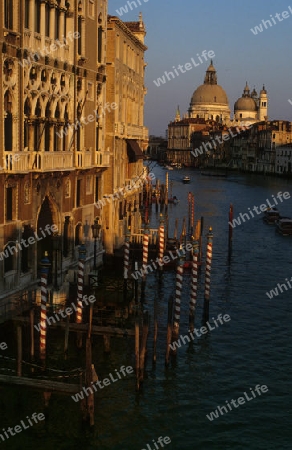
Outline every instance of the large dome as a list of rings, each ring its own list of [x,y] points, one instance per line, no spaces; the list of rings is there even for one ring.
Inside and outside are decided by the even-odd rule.
[[[254,99],[249,97],[241,97],[235,102],[234,107],[234,111],[257,111],[257,108],[256,103]]]
[[[193,106],[204,103],[205,104],[215,104],[228,105],[228,100],[227,95],[223,88],[219,85],[215,84],[203,84],[196,89],[193,94],[191,101],[191,106]]]
[[[230,118],[230,112],[227,95],[223,88],[217,84],[217,76],[216,71],[211,60],[211,63],[208,68],[205,75],[204,84],[200,85],[194,92],[190,101],[189,114],[189,118],[203,118],[206,120],[215,120],[226,124]]]

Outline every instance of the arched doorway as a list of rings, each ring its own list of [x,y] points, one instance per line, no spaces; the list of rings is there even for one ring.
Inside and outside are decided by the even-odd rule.
[[[37,224],[37,229],[36,231],[38,236],[37,249],[38,276],[40,269],[40,262],[44,256],[45,252],[48,252],[48,257],[52,265],[54,256],[53,251],[53,244],[52,237],[54,233],[52,229],[52,225],[58,225],[57,215],[55,208],[53,204],[50,200],[48,196],[46,196],[42,204],[39,214]],[[52,271],[50,270],[49,281],[51,281],[51,275]]]

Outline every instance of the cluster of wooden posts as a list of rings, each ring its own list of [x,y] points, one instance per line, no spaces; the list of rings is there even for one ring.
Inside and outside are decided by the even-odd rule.
[[[194,331],[195,313],[198,290],[198,278],[202,263],[202,252],[203,216],[195,225],[194,214],[194,195],[190,192],[188,196],[188,233],[186,229],[186,219],[183,220],[182,232],[179,239],[177,239],[177,220],[176,222],[174,238],[169,240],[175,242],[179,249],[180,245],[192,244],[189,261],[185,261],[183,256],[177,257],[176,266],[176,272],[175,295],[170,297],[168,304],[167,331],[165,365],[169,364],[170,355],[175,353],[170,347],[171,343],[178,339],[179,335],[183,274],[185,266],[191,269],[191,278],[189,312],[189,331]],[[136,388],[140,390],[143,380],[144,374],[147,337],[149,329],[149,321],[148,312],[143,311],[143,303],[146,280],[148,272],[149,254],[149,231],[146,221],[142,241],[141,292],[141,302],[138,304],[138,278],[135,282],[135,301],[137,314],[135,322],[135,348],[136,370]],[[211,272],[213,237],[212,229],[210,227],[207,237],[207,246],[205,264],[204,316],[206,322],[209,318],[209,307]],[[167,253],[168,235],[164,218],[161,213],[158,231],[158,244],[157,249],[158,259],[161,263],[157,269],[157,276],[161,280],[163,270],[163,262]],[[126,287],[130,274],[130,256],[131,252],[130,229],[125,238],[124,255],[124,282]],[[153,364],[156,362],[156,346],[158,329],[157,316],[157,299],[154,299],[154,306]],[[163,200],[160,204],[167,207],[167,197],[168,177],[166,177],[166,185],[161,185],[157,180],[155,193],[160,185],[160,193],[159,198]],[[146,210],[153,198],[151,185],[146,186],[146,201]],[[133,269],[137,271],[139,262],[135,261]]]

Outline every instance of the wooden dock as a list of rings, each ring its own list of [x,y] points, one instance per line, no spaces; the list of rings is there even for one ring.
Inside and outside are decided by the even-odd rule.
[[[16,385],[24,387],[27,387],[47,392],[56,392],[64,394],[74,394],[80,391],[80,384],[71,384],[65,383],[49,380],[24,377],[4,375],[0,375],[0,384],[12,385]]]

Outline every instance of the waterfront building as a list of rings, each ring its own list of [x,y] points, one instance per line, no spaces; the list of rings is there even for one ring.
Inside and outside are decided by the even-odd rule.
[[[1,130],[0,135],[0,185],[2,204],[0,211],[0,250],[4,252],[0,260],[0,298],[31,291],[36,288],[39,278],[39,263],[46,250],[51,262],[56,284],[61,288],[65,273],[75,273],[79,245],[84,241],[87,253],[86,276],[93,261],[93,246],[91,226],[101,211],[94,205],[103,195],[103,172],[109,167],[110,159],[105,144],[105,113],[106,45],[107,1],[75,0],[68,2],[64,0],[10,0],[1,2],[0,27],[0,42],[2,58],[0,93],[2,99],[0,111]],[[19,247],[22,238],[26,242],[36,234],[42,238],[31,245]],[[102,257],[102,247],[98,240],[97,252],[98,264]],[[47,233],[46,225],[54,225],[55,235]]]
[[[288,169],[288,164],[279,158],[282,151],[277,149],[284,147],[282,146],[292,144],[292,123],[288,121],[284,121],[274,120],[275,121],[260,122],[256,123],[248,130],[232,138],[229,143],[229,166],[232,168],[237,168],[245,171],[265,173],[282,173],[280,167]]]
[[[213,150],[209,149],[200,156],[193,157],[191,151],[209,141],[212,141],[213,135],[221,139],[227,132],[227,128],[241,126],[247,123],[252,124],[263,121],[267,121],[268,117],[268,99],[265,87],[260,91],[259,97],[255,89],[251,93],[247,83],[244,89],[242,97],[235,102],[234,109],[234,118],[231,120],[228,97],[225,91],[217,82],[217,73],[212,61],[208,68],[207,68],[203,84],[196,88],[191,98],[188,114],[182,118],[178,108],[175,118],[168,126],[168,137],[167,160],[169,163],[173,162],[180,163],[186,166],[216,165],[225,164],[228,158],[229,148],[228,142],[216,146]]]
[[[250,92],[250,89],[246,81],[246,85],[243,92],[242,97],[237,100],[234,105],[234,122],[245,122],[254,123],[268,120],[268,101],[267,92],[264,86],[260,92],[259,97],[254,87],[253,92]]]
[[[279,145],[276,149],[276,157],[275,172],[278,174],[286,174],[290,176],[292,171],[291,165],[292,161],[291,156],[292,158],[292,143],[291,143],[280,146]]]
[[[142,203],[142,189],[146,174],[143,164],[144,153],[148,145],[148,130],[144,125],[144,100],[146,92],[144,81],[144,74],[146,65],[144,55],[147,48],[144,43],[146,33],[141,13],[138,22],[123,22],[117,17],[109,15],[107,25],[107,76],[106,91],[107,103],[116,103],[117,107],[109,112],[106,117],[106,147],[110,149],[110,166],[104,176],[104,204],[102,211],[104,230],[104,241],[107,254],[111,254],[124,243],[126,230],[130,227],[133,235],[141,232],[141,220],[140,207]]]

